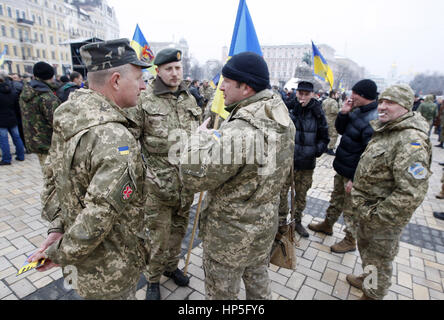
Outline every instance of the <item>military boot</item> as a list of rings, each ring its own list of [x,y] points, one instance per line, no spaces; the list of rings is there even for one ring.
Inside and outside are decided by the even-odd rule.
[[[295,231],[300,235],[305,238],[307,238],[309,237],[309,233],[306,230],[302,225],[300,222],[296,222],[295,225]]]
[[[165,271],[163,274],[165,276],[170,278],[174,280],[175,284],[179,286],[187,286],[189,283],[189,279],[188,277],[184,275],[182,271],[178,269],[174,270],[176,271],[170,272]]]
[[[355,276],[351,274],[350,274],[346,276],[346,278],[347,282],[352,286],[361,290],[362,290],[365,277],[363,274],[359,276]]]
[[[161,300],[160,293],[159,283],[149,283],[148,286],[146,294],[146,300]]]
[[[317,224],[313,223],[309,224],[308,228],[313,231],[316,232],[320,232],[330,236],[333,235],[333,227],[326,219],[322,222]]]
[[[337,253],[341,253],[352,252],[356,250],[356,240],[350,234],[346,233],[346,235],[344,239],[338,243],[332,246],[331,247],[331,251]]]
[[[377,300],[375,299],[374,299],[364,294],[363,294],[359,300]]]
[[[440,193],[435,197],[438,199],[444,199],[444,184],[442,184],[442,187]]]

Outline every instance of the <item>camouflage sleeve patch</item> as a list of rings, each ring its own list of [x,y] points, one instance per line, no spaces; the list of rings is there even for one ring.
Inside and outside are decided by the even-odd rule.
[[[128,167],[117,182],[112,188],[109,193],[107,198],[109,202],[114,208],[118,213],[122,212],[131,200],[135,196],[136,190],[136,185],[131,178]]]
[[[427,178],[428,176],[428,172],[426,168],[420,163],[414,163],[408,168],[408,172],[412,175],[414,179],[419,180],[423,180]]]

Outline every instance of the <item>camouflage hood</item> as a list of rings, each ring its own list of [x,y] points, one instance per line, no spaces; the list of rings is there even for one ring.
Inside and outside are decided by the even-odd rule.
[[[55,113],[54,127],[61,132],[64,140],[66,141],[80,132],[96,126],[112,122],[116,122],[123,123],[126,127],[128,124],[128,120],[121,109],[114,103],[99,93],[95,91],[87,89],[80,89],[72,93],[70,99],[59,107]]]
[[[424,98],[424,102],[433,103],[434,101],[434,96],[432,95],[428,95]]]
[[[402,116],[395,121],[383,124],[377,120],[371,121],[371,125],[375,132],[394,131],[401,131],[409,129],[412,129],[420,131],[427,135],[430,129],[428,124],[422,117],[419,113],[409,112]]]
[[[288,111],[282,103],[281,98],[270,90],[266,89],[249,98],[235,104],[227,107],[227,111],[232,111],[232,115],[227,119],[241,119],[248,122],[254,127],[266,133],[269,128],[278,133],[284,133],[290,125],[291,121]]]
[[[29,82],[29,84],[24,86],[21,95],[21,99],[25,102],[29,102],[34,99],[37,95],[41,95],[42,93],[46,93],[55,91],[56,90],[55,86],[53,86],[47,83],[37,80],[33,80]]]

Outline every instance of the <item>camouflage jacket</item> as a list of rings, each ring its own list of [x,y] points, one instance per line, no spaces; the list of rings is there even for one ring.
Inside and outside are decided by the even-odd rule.
[[[204,88],[204,87],[201,88],[202,94],[202,95],[207,102],[211,100],[212,99],[215,92],[215,88],[214,90],[209,84],[208,87]]]
[[[331,98],[327,98],[322,104],[322,109],[324,110],[328,124],[329,126],[333,125],[333,127],[339,112],[339,106],[337,101]]]
[[[181,160],[181,173],[185,186],[193,192],[208,190],[204,203],[200,220],[199,235],[203,240],[204,249],[212,259],[234,268],[247,265],[253,261],[267,259],[278,227],[278,210],[280,189],[288,176],[293,162],[295,127],[289,116],[287,108],[280,97],[273,94],[271,90],[265,90],[226,109],[232,113],[215,133],[201,133],[196,141],[190,140]]]
[[[437,106],[433,101],[433,96],[427,96],[424,101],[419,107],[417,111],[431,124],[435,118],[438,114],[438,110]]]
[[[53,130],[53,114],[56,108],[60,105],[60,101],[54,93],[56,88],[46,82],[36,80],[32,80],[29,84],[24,85],[19,101],[21,110],[25,140],[26,146],[29,152],[47,154],[50,147]]]
[[[142,157],[140,145],[128,129],[130,123],[120,108],[100,94],[90,90],[80,89],[73,93],[70,99],[56,110],[54,117],[54,134],[49,156],[49,165],[45,166],[45,184],[43,200],[43,208],[60,208],[59,210],[45,211],[42,216],[51,222],[50,230],[64,233],[62,239],[49,247],[46,252],[50,259],[63,267],[65,275],[72,265],[76,268],[78,279],[75,284],[80,295],[89,299],[112,299],[137,284],[141,272],[146,266],[147,254],[144,241],[143,214],[146,169]]]
[[[142,93],[139,100],[139,108],[142,129],[141,138],[142,150],[152,174],[150,188],[150,192],[162,202],[166,204],[179,203],[188,197],[182,197],[182,184],[179,178],[179,169],[177,164],[170,161],[169,154],[173,145],[177,144],[177,140],[183,135],[184,139],[197,129],[202,112],[195,99],[191,96],[183,83],[181,84],[178,95],[173,94],[158,77]],[[183,202],[183,206],[188,205]]]
[[[428,186],[428,179],[431,174],[430,170],[432,149],[428,136],[429,126],[418,113],[410,112],[390,123],[382,124],[377,120],[370,122],[376,132],[362,155],[356,173],[352,193],[353,209],[360,214],[360,219],[381,232],[386,229],[387,234],[400,234],[401,230],[409,221],[416,208],[421,204],[427,192]]]

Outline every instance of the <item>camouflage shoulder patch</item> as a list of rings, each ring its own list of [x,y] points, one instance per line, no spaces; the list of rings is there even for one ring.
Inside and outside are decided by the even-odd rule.
[[[415,163],[409,167],[408,172],[417,180],[422,180],[426,178],[427,176],[427,170],[422,164],[418,163]]]

